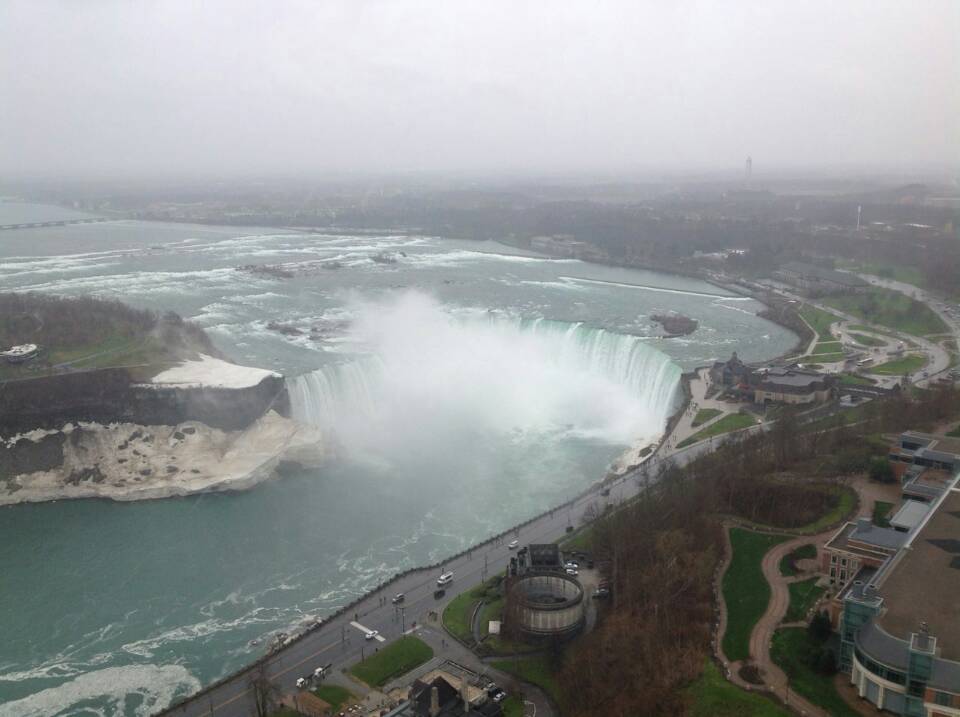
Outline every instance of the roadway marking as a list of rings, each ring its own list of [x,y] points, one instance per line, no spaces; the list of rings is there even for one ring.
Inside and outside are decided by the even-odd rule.
[[[380,642],[385,642],[385,638],[381,635],[375,631],[370,629],[355,621],[351,621],[350,624],[352,626],[364,633],[366,640],[372,635],[374,639]]]
[[[274,679],[286,674],[307,662],[312,660],[322,653],[343,643],[337,641],[322,648],[308,656],[299,662],[283,670],[272,675]],[[234,696],[214,706],[211,711],[216,711],[226,706],[247,694],[252,688],[248,688]]]

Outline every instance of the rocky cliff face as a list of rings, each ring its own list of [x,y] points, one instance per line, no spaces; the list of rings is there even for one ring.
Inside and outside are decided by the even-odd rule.
[[[55,431],[38,430],[0,442],[0,505],[70,498],[107,498],[115,500],[137,500],[185,495],[202,492],[245,489],[273,476],[287,463],[314,464],[325,459],[326,449],[318,429],[303,425],[270,411],[242,431],[224,431],[193,420],[176,425],[101,424],[93,423],[69,424]]]
[[[125,369],[118,368],[0,383],[0,505],[68,498],[95,497],[128,500],[166,497],[201,492],[247,488],[275,475],[278,469],[291,462],[313,464],[323,460],[326,450],[320,431],[289,419],[289,401],[282,376],[214,361],[213,368],[221,374],[237,371],[256,374],[254,380],[231,387],[191,384],[136,383]]]
[[[145,425],[175,425],[188,421],[199,421],[211,427],[226,430],[243,430],[271,409],[285,416],[289,414],[289,401],[282,376],[268,376],[255,385],[242,388],[178,387],[136,384],[125,368],[112,368],[88,372],[64,374],[28,380],[8,382],[0,385],[0,437],[8,437],[38,429],[58,429],[69,423],[89,422],[106,423],[123,422]]]

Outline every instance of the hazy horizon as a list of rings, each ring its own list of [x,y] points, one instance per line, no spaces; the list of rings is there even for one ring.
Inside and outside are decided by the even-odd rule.
[[[441,173],[648,175],[737,172],[752,154],[756,172],[827,170],[914,172],[955,168],[960,158],[959,3],[937,0],[911,5],[893,2],[704,4],[594,3],[287,2],[128,3],[117,0],[83,3],[12,0],[0,7],[0,167],[0,179],[51,177],[304,176]]]

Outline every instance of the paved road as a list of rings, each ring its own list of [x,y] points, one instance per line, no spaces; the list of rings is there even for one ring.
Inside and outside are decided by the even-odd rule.
[[[902,282],[866,274],[857,275],[874,285],[900,292],[926,304],[930,309],[940,317],[949,328],[955,339],[956,348],[960,351],[960,319],[946,312],[944,300],[918,287]],[[939,374],[945,373],[948,364],[938,364],[934,367],[929,368],[929,378],[934,379]],[[933,344],[939,351],[943,352],[943,348],[937,344]],[[932,342],[922,340],[924,347]],[[924,378],[919,376],[918,381],[925,382]],[[949,362],[948,355],[945,361]]]
[[[523,544],[553,542],[563,537],[568,525],[579,526],[584,512],[591,503],[619,503],[635,496],[641,491],[642,475],[636,472],[612,483],[609,498],[600,496],[601,486],[595,486],[570,504],[557,508],[519,529],[477,546],[471,551],[444,564],[444,570],[453,570],[456,578],[441,601],[432,597],[440,570],[417,570],[381,589],[373,592],[348,613],[332,619],[296,642],[281,649],[265,665],[266,676],[283,692],[293,692],[297,678],[311,673],[316,667],[332,663],[334,671],[347,667],[411,629],[424,624],[430,610],[440,611],[453,598],[475,586],[490,576],[505,569],[513,552],[506,547],[514,536]],[[251,685],[252,673],[247,672],[159,714],[185,716],[248,717],[255,713]],[[646,467],[652,480],[663,461],[670,460],[682,465],[713,448],[715,441],[705,441],[663,458],[653,457]],[[407,596],[402,610],[390,603],[391,596],[401,591]],[[376,630],[387,641],[365,640],[362,628]]]

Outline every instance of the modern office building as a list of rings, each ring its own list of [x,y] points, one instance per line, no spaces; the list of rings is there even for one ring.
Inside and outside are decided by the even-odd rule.
[[[839,606],[840,666],[862,697],[884,711],[909,717],[960,717],[960,489],[960,474],[922,511],[913,511],[904,521],[907,531],[871,526],[864,522],[845,524],[825,546],[821,564],[834,571],[835,584],[842,584],[833,605]]]

